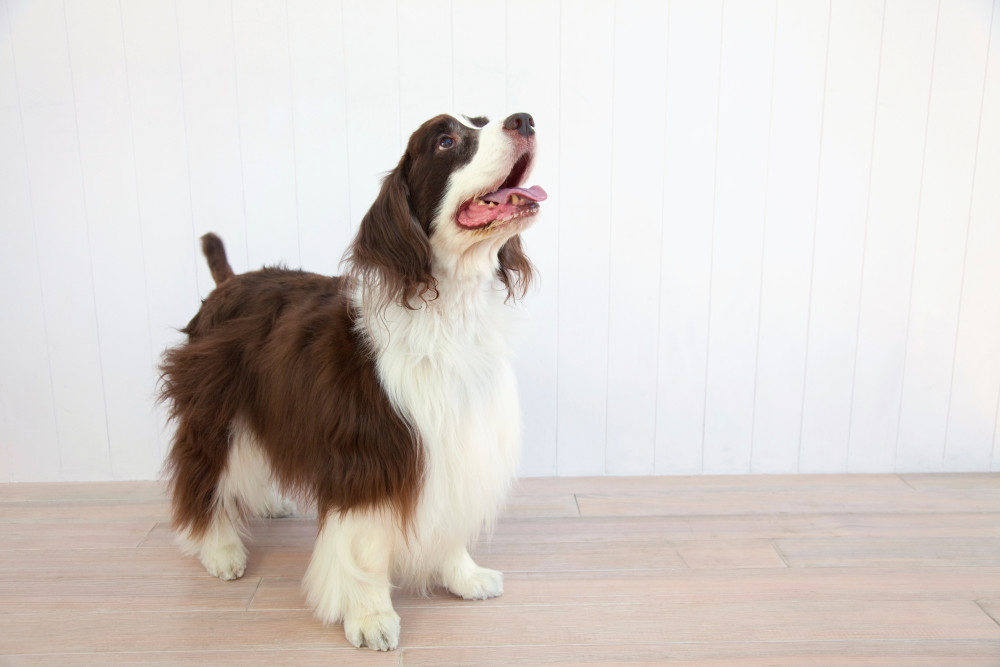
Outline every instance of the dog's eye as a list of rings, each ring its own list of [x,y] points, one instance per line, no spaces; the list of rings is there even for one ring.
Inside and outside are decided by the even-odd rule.
[[[456,140],[451,135],[446,135],[440,138],[437,148],[439,151],[443,151],[452,149],[456,144]]]

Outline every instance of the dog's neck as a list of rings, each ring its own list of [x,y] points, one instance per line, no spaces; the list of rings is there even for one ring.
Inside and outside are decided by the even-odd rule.
[[[484,321],[496,319],[498,305],[501,310],[506,292],[498,283],[496,271],[499,262],[494,252],[492,261],[485,261],[480,257],[478,262],[441,263],[435,262],[433,271],[436,281],[435,288],[426,290],[421,298],[411,298],[409,308],[393,303],[387,304],[384,312],[377,316],[371,309],[375,305],[364,302],[364,290],[356,287],[353,299],[371,336],[376,340],[381,340],[393,327],[404,326],[409,327],[430,316],[439,326],[465,328]]]
[[[437,281],[438,298],[432,302],[443,308],[454,307],[475,308],[485,297],[494,285],[499,264],[498,252],[507,239],[501,238],[487,240],[473,245],[461,252],[433,248],[432,271]]]

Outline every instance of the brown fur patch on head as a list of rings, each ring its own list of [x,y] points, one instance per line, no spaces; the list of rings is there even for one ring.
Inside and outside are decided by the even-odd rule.
[[[451,174],[473,158],[478,146],[478,131],[447,115],[441,115],[427,121],[410,136],[406,151],[395,168],[384,179],[378,197],[362,220],[357,234],[345,256],[349,278],[363,291],[363,303],[377,316],[391,303],[410,309],[437,297],[437,282],[432,273],[430,236],[432,221],[439,211]],[[442,149],[442,139],[452,142],[447,149]]]
[[[364,303],[370,306],[375,313],[380,313],[391,303],[411,309],[415,303],[436,296],[436,281],[431,271],[431,248],[428,234],[410,208],[410,192],[405,176],[409,157],[404,155],[398,166],[384,180],[378,197],[362,220],[358,232],[345,257],[349,268],[347,274],[352,285],[361,287]]]

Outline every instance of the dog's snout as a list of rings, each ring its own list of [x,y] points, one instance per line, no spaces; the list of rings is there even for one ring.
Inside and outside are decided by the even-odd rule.
[[[504,129],[510,131],[514,131],[528,138],[535,133],[534,126],[534,121],[530,114],[526,113],[514,113],[504,120]]]

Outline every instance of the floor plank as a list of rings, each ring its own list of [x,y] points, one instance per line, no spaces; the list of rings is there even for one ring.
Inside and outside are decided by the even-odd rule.
[[[844,484],[851,478],[838,477],[827,483],[797,484],[783,483],[765,491],[756,484],[739,485],[734,483],[716,488],[701,488],[685,486],[657,491],[628,490],[611,493],[589,493],[576,494],[581,516],[670,516],[695,512],[706,515],[773,515],[792,510],[795,514],[866,513],[885,513],[996,512],[1000,504],[1000,496],[989,487],[947,492],[936,490],[918,491],[897,478],[898,483]]]
[[[1000,598],[996,598],[994,599],[982,599],[978,600],[979,606],[1000,626]]]
[[[0,614],[47,611],[112,612],[127,609],[131,611],[244,610],[249,606],[261,581],[261,577],[245,577],[236,581],[224,582],[212,577],[198,575],[193,577],[148,577],[138,580],[134,578],[70,576],[50,579],[21,578],[14,580],[5,580],[0,590]]]
[[[904,516],[897,514],[813,514],[797,515],[784,513],[776,515],[582,517],[574,520],[501,521],[490,541],[493,545],[508,541],[561,543],[585,541],[610,541],[622,544],[647,540],[653,537],[675,540],[818,538],[931,537],[1000,537],[1000,513],[908,513]]]
[[[124,504],[145,501],[162,501],[165,497],[166,486],[163,482],[145,481],[124,481],[122,482],[57,482],[35,483],[10,483],[0,484],[0,503],[71,501],[91,501],[98,500],[111,504]]]
[[[688,604],[642,601],[631,604],[601,604],[572,606],[552,605],[517,608],[518,623],[509,623],[509,610],[485,605],[418,609],[404,615],[405,646],[538,645],[620,645],[725,641],[756,642],[795,641],[941,639],[954,640],[1000,640],[1000,629],[975,603],[963,601],[929,601],[919,604],[896,601],[870,601],[862,606],[853,601],[831,601],[787,600],[738,603],[700,603]]]
[[[9,578],[57,579],[69,576],[114,577],[129,579],[188,577],[209,577],[195,558],[182,556],[176,547],[152,549],[60,549],[25,551],[0,551],[0,576],[5,580]],[[252,549],[245,576],[279,575],[300,576],[308,565],[309,551],[266,547]]]
[[[785,539],[776,541],[776,546],[788,564],[793,567],[846,567],[908,564],[923,566],[965,567],[970,566],[1000,566],[1000,538],[949,538],[929,537],[925,538],[861,539],[815,539],[801,540]]]
[[[183,650],[203,651],[288,648],[301,649],[346,649],[350,647],[339,628],[325,628],[306,611],[254,613],[219,611],[116,612],[83,614],[73,612],[51,611],[43,614],[29,613],[2,615],[0,621],[5,629],[4,651],[17,654],[47,653],[53,645],[67,653],[105,652],[114,651],[159,652]]]
[[[936,667],[959,665],[963,667],[996,667],[1000,644],[989,641],[837,641],[833,642],[700,642],[619,646],[595,646],[588,644],[569,646],[464,647],[448,648],[405,648],[401,665],[405,667],[464,667],[517,665],[571,665],[575,667],[610,667],[616,665],[668,665],[680,667],[838,667],[845,665],[864,667]]]
[[[141,522],[117,523],[60,523],[56,524],[38,523],[0,523],[0,550],[31,549],[49,550],[71,544],[77,549],[100,548],[120,548],[129,549],[137,547],[146,537],[152,527],[150,522]]]
[[[583,495],[601,494],[636,495],[688,492],[708,493],[754,491],[768,493],[785,493],[793,491],[836,489],[853,493],[866,490],[883,493],[912,492],[914,488],[898,474],[864,474],[818,475],[715,475],[693,476],[601,477],[522,478],[515,484],[514,493],[522,496],[568,493]]]
[[[168,667],[176,665],[215,666],[309,667],[313,666],[346,665],[361,667],[394,667],[399,665],[400,655],[359,650],[352,648],[298,649],[294,648],[237,650],[158,651],[152,652],[122,651],[97,653],[41,654],[6,656],[3,664],[8,667],[101,667],[108,665],[122,665],[146,667]]]
[[[903,481],[918,491],[946,491],[950,493],[987,493],[1000,497],[1000,476],[996,473],[922,473],[899,475]]]
[[[784,568],[786,564],[770,540],[716,540],[685,541],[676,543],[677,552],[688,567],[693,569],[760,568]]]

